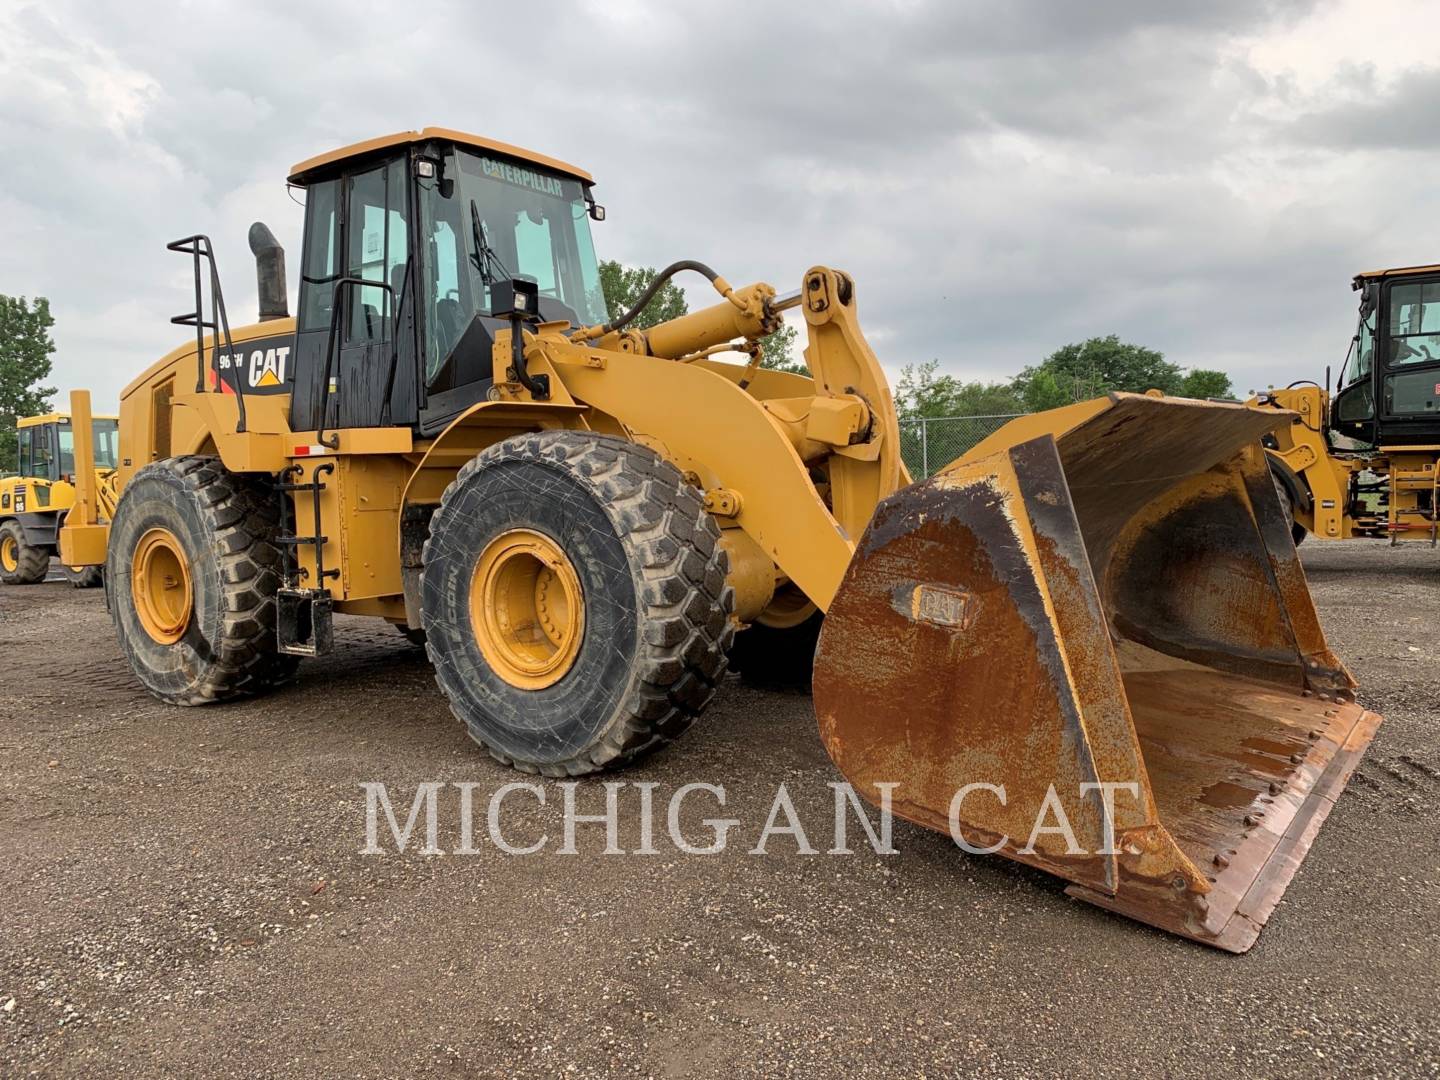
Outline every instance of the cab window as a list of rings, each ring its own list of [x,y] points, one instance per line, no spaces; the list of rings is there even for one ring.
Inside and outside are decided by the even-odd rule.
[[[339,276],[337,195],[340,181],[329,181],[312,185],[307,192],[304,261],[301,272],[299,326],[300,331],[328,330],[331,318],[335,282]]]
[[[1392,285],[1390,294],[1389,317],[1389,365],[1393,367],[1434,362],[1440,362],[1440,282]]]
[[[1368,316],[1362,317],[1357,334],[1355,353],[1355,363],[1347,381],[1347,385],[1369,379],[1374,367],[1375,339],[1375,314],[1372,310]]]
[[[100,418],[92,423],[93,439],[93,454],[95,467],[101,469],[113,469],[117,467],[118,457],[118,421]]]
[[[393,292],[381,288],[361,287],[354,290],[349,310],[347,340],[356,343],[387,341],[393,336],[392,323],[406,291],[407,251],[406,193],[404,163],[398,160],[387,165],[356,176],[352,180],[347,219],[347,276],[387,284]]]
[[[40,425],[28,429],[29,454],[28,458],[23,454],[27,439],[22,436],[22,475],[45,479],[52,479],[53,455],[50,425]]]

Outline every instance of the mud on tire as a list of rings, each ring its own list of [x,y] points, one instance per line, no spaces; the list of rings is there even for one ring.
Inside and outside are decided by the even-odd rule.
[[[708,705],[725,670],[733,632],[733,591],[726,581],[728,565],[716,523],[678,470],[649,449],[618,438],[585,432],[551,431],[512,437],[484,451],[460,470],[435,513],[423,554],[422,611],[427,647],[439,686],[471,736],[499,760],[522,770],[551,776],[580,775],[627,763],[679,737]],[[552,540],[573,568],[583,601],[584,622],[571,666],[550,686],[522,689],[496,672],[481,652],[471,614],[471,592],[477,564],[494,539],[520,528]]]
[[[281,552],[274,541],[279,532],[278,503],[265,478],[231,474],[216,457],[188,456],[160,461],[140,469],[124,489],[112,525],[104,580],[120,643],[137,678],[156,696],[175,705],[202,705],[262,691],[294,673],[298,658],[277,653],[275,594],[280,585]],[[166,529],[181,544],[187,562],[193,600],[184,633],[174,644],[161,644],[146,630],[138,614],[132,584],[132,556],[140,539],[153,529]]]

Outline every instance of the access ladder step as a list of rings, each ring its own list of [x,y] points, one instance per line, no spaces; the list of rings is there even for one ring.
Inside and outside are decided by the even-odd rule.
[[[333,599],[328,590],[283,588],[277,591],[277,649],[284,654],[302,656],[318,656],[328,652],[333,644]]]
[[[323,482],[312,481],[303,483],[283,482],[273,484],[272,489],[278,492],[309,491],[323,491],[326,487]]]

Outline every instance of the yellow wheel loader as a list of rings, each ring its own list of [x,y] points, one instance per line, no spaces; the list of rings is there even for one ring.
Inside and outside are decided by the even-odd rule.
[[[862,794],[915,822],[1062,876],[1083,899],[1212,945],[1240,952],[1253,942],[1380,722],[1354,703],[1352,678],[1325,644],[1259,441],[1288,415],[1249,407],[1120,394],[1015,421],[927,482],[907,484],[890,390],[857,321],[858,287],[846,273],[816,265],[788,295],[762,283],[737,288],[701,262],[666,267],[654,288],[684,270],[709,279],[716,304],[644,330],[604,305],[589,223],[604,219],[586,171],[525,149],[442,128],[381,137],[300,163],[288,179],[306,192],[297,314],[288,315],[281,250],[263,224],[252,227],[262,319],[231,328],[207,238],[175,241],[194,269],[195,308],[177,318],[197,335],[135,379],[121,396],[120,503],[107,526],[85,492],[60,537],[67,562],[105,565],[113,615],[135,677],[166,702],[203,705],[266,689],[289,677],[300,659],[334,648],[334,612],[381,617],[423,639],[442,693],[475,742],[523,772],[572,777],[626,764],[676,739],[704,712],[744,635],[810,635],[788,654],[813,668],[814,704],[826,750]],[[764,370],[758,343],[793,308],[805,318],[807,376]]]
[[[58,554],[57,539],[59,524],[74,504],[76,491],[74,441],[70,416],[61,412],[18,419],[18,474],[0,479],[0,581],[7,585],[35,584],[45,580],[51,558]],[[94,489],[102,500],[102,512],[107,518],[113,511],[116,494],[112,480],[118,446],[117,417],[100,415],[92,420],[91,454],[95,472]],[[65,577],[77,588],[92,588],[101,585],[100,566],[65,566]]]
[[[1255,395],[1248,404],[1289,414],[1290,419],[1266,438],[1271,467],[1286,510],[1291,514],[1297,544],[1309,534],[1325,539],[1381,536],[1395,544],[1420,538],[1435,546],[1440,535],[1440,299],[1440,266],[1429,265],[1366,272],[1356,275],[1351,285],[1360,295],[1359,324],[1332,396],[1328,368],[1325,387],[1306,381]]]

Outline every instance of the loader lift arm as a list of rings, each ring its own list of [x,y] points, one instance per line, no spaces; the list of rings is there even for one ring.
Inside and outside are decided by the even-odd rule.
[[[550,366],[576,401],[622,419],[637,439],[651,443],[702,482],[710,507],[747,534],[822,611],[829,605],[876,503],[900,487],[903,475],[896,415],[885,374],[859,327],[853,281],[842,272],[818,265],[807,272],[797,301],[803,308],[809,334],[805,357],[814,385],[805,397],[765,398],[739,386],[746,368],[695,355],[739,339],[754,341],[775,329],[780,308],[773,288],[762,284],[735,291],[718,274],[711,280],[726,301],[639,334],[605,326],[569,334],[543,330],[526,348],[527,362]],[[828,483],[828,504],[810,477],[809,464],[824,461]]]

